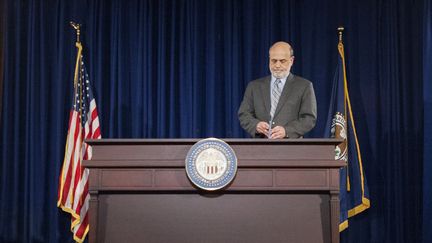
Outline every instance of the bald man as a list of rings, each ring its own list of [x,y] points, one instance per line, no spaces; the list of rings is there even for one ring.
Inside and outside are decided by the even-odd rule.
[[[289,44],[285,42],[276,42],[269,50],[269,68],[272,75],[249,82],[241,104],[238,113],[240,124],[251,136],[256,138],[260,137],[273,139],[292,138],[299,138],[311,130],[315,125],[317,117],[316,99],[312,83],[304,78],[294,75],[290,71],[294,61],[293,50]]]

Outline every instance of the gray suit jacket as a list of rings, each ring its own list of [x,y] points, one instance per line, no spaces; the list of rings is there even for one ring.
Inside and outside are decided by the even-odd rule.
[[[305,79],[290,73],[286,81],[275,112],[272,127],[279,126],[284,126],[288,138],[299,138],[309,131],[315,126],[317,115],[316,99],[312,83]],[[263,137],[262,134],[256,134],[256,124],[261,121],[270,122],[270,108],[271,104],[270,91],[270,85],[271,77],[267,76],[250,82],[248,85],[238,112],[240,124],[252,137]]]

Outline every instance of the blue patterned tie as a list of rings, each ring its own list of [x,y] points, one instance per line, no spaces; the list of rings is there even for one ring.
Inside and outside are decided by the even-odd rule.
[[[270,114],[272,119],[273,119],[276,108],[282,91],[280,85],[281,85],[281,81],[280,79],[276,79],[276,81],[275,81],[272,89],[271,104],[271,109]]]

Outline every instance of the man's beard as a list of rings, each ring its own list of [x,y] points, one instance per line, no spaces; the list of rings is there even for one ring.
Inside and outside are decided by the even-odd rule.
[[[271,72],[272,76],[278,79],[283,79],[287,78],[287,77],[289,73],[288,71],[272,71],[271,69]]]

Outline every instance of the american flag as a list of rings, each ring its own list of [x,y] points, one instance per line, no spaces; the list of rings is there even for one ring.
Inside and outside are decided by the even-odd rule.
[[[77,64],[75,72],[74,93],[72,107],[69,118],[69,126],[66,143],[64,160],[59,180],[58,200],[57,205],[63,210],[71,214],[71,229],[75,242],[83,242],[89,230],[88,216],[89,202],[90,196],[88,192],[88,179],[89,173],[88,169],[83,169],[82,164],[82,160],[89,160],[92,156],[92,148],[85,143],[83,139],[100,139],[101,135],[96,104],[89,81],[88,75],[84,65],[83,58],[79,49]]]

